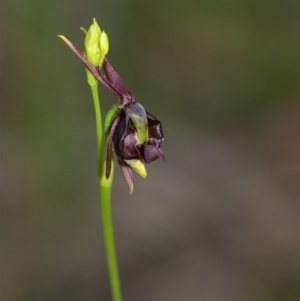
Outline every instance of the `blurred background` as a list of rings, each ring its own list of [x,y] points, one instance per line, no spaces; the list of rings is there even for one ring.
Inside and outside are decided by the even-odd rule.
[[[124,301],[194,300],[209,301],[258,301],[262,300],[289,301],[300,300],[300,155],[300,2],[295,0],[246,0],[226,1],[216,0],[116,1],[74,1],[4,0],[1,5],[1,300],[17,301],[58,300],[111,300],[99,208],[95,128],[93,104],[83,65],[56,35],[62,34],[69,38],[79,49],[83,49],[83,34],[78,27],[88,28],[94,16],[111,39],[108,59],[124,79],[137,99],[162,122],[166,139],[163,148],[167,162],[156,161],[147,167],[148,177],[146,181],[137,176],[134,194],[130,195],[117,167],[113,192],[113,216]],[[100,86],[103,112],[107,112],[116,99]]]

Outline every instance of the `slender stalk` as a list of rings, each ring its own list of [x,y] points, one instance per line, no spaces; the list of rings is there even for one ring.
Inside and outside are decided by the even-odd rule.
[[[109,271],[111,289],[112,293],[113,301],[121,301],[122,299],[120,285],[118,270],[117,262],[115,244],[114,242],[113,231],[111,213],[110,199],[111,191],[110,187],[105,185],[105,181],[101,181],[101,193],[102,215],[104,231],[106,248]]]
[[[100,103],[98,91],[98,83],[90,86],[91,88],[94,105],[95,112],[96,126],[97,143],[98,149],[98,170],[99,178],[100,180],[102,175],[104,164],[104,138],[102,124],[102,120]]]
[[[98,84],[94,84],[96,85],[91,85],[92,94],[94,103],[96,122],[97,139],[98,151],[98,170],[100,191],[100,195],[101,209],[104,233],[107,260],[112,296],[112,301],[122,301],[122,298],[118,271],[117,260],[111,214],[111,190],[113,175],[113,168],[109,179],[106,179],[105,174],[105,154],[104,139],[102,123],[100,102],[98,92]]]

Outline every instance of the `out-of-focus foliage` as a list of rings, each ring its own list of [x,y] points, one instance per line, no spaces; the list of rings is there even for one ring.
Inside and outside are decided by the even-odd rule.
[[[1,282],[1,297],[5,300],[23,301],[48,300],[109,300],[110,296],[99,210],[96,147],[93,105],[83,66],[56,35],[64,34],[82,51],[84,36],[78,27],[87,27],[95,16],[110,39],[109,60],[124,79],[137,99],[163,123],[166,140],[163,149],[167,160],[147,166],[148,180],[137,179],[135,193],[130,197],[117,169],[113,195],[113,209],[124,300],[155,301],[159,300],[292,301],[300,299],[300,202],[300,139],[300,41],[300,3],[292,0],[176,1],[18,1],[2,2],[1,11]],[[102,108],[106,112],[115,101],[105,89],[101,89]]]

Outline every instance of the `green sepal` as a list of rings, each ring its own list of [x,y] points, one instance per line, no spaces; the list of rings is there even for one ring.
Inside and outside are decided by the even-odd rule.
[[[111,127],[116,118],[119,114],[121,110],[117,105],[113,105],[106,115],[105,120],[105,126],[104,124],[105,129],[104,134],[105,132],[105,141],[107,141]]]

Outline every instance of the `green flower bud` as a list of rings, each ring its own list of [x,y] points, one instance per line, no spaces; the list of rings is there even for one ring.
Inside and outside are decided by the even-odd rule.
[[[93,22],[87,32],[85,29],[81,28],[86,34],[84,43],[85,51],[85,56],[88,61],[97,67],[101,67],[104,60],[106,54],[108,53],[109,45],[108,37],[104,31],[102,32],[95,18],[94,17]],[[90,86],[98,85],[98,82],[94,75],[87,69],[87,79]]]
[[[85,55],[88,61],[94,65],[99,66],[101,55],[99,44],[101,33],[100,27],[99,26],[97,22],[94,17],[93,22],[93,23],[88,30],[85,39],[84,43],[85,51]]]
[[[100,59],[99,66],[102,66],[103,61],[105,57],[108,52],[109,48],[109,42],[107,34],[103,31],[102,32],[100,36],[100,44],[99,42],[101,57],[100,55]]]

